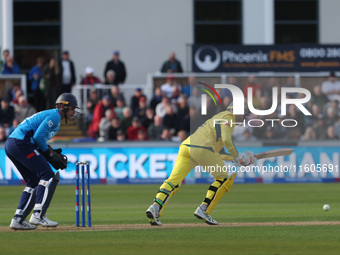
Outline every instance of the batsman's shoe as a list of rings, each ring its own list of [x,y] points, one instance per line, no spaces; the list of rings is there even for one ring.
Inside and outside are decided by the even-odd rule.
[[[207,215],[205,211],[204,211],[199,207],[198,207],[195,212],[194,215],[196,217],[199,219],[200,219],[204,220],[207,224],[212,225],[218,225],[218,222],[215,220],[209,215]]]
[[[29,223],[26,221],[21,222],[23,223],[18,222],[20,221],[20,218],[13,218],[11,221],[10,228],[17,230],[33,230],[37,228],[37,226]]]
[[[152,225],[156,225],[161,226],[162,224],[159,220],[159,213],[157,209],[156,210],[153,203],[147,210],[146,213],[146,215],[149,219],[150,224]]]
[[[58,226],[58,222],[55,222],[49,219],[45,216],[41,219],[39,215],[37,214],[32,214],[30,219],[29,222],[30,223],[36,225],[41,225],[45,227],[54,227]]]

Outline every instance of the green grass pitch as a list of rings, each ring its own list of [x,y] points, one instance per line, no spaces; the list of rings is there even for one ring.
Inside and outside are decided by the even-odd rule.
[[[340,185],[336,183],[322,184],[235,184],[229,193],[224,196],[212,215],[221,225],[217,226],[209,226],[194,217],[193,212],[203,199],[209,185],[183,185],[170,202],[161,218],[164,227],[150,227],[144,212],[151,203],[160,185],[91,185],[93,228],[75,228],[75,203],[74,186],[58,185],[53,201],[48,211],[48,217],[60,223],[57,228],[43,228],[39,226],[35,231],[14,231],[8,227],[24,186],[0,186],[0,255],[21,254],[85,254],[214,254],[309,254],[338,254],[340,249]],[[327,212],[322,210],[322,206],[327,203],[331,205],[331,210]],[[293,222],[303,222],[302,226]],[[282,222],[275,226],[274,222]]]

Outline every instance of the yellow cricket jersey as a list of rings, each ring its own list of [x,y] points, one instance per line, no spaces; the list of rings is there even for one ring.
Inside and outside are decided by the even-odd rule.
[[[224,111],[215,115],[210,119],[209,119],[196,130],[192,135],[181,143],[191,148],[201,148],[211,150],[215,152],[220,153],[223,160],[230,161],[234,159],[238,154],[232,140],[232,136],[235,126],[235,115],[228,111]],[[230,154],[225,153],[224,146],[226,147]],[[232,121],[233,125],[230,125]]]

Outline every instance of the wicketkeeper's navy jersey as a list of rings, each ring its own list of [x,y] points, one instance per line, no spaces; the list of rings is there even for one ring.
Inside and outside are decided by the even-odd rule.
[[[59,111],[56,107],[55,109],[47,110],[37,113],[27,118],[20,123],[10,135],[9,138],[13,138],[21,140],[24,140],[25,136],[29,133],[33,132],[33,136],[31,138],[31,142],[35,144],[42,151],[48,150],[47,141],[54,137],[59,130],[60,126],[61,116]]]

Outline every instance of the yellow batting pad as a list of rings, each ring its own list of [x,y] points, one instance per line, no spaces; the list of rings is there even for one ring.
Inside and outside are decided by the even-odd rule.
[[[226,193],[227,193],[232,186],[237,174],[235,173],[234,173],[229,176],[229,177],[219,188],[216,193],[214,198],[211,202],[209,206],[207,208],[207,212],[206,210],[207,215],[210,215],[213,210],[218,203],[224,195]]]
[[[161,209],[160,214],[159,212],[159,216],[160,218],[164,209],[168,203],[169,201],[172,197],[179,189],[181,185],[178,186],[178,187],[174,189],[166,200]]]

